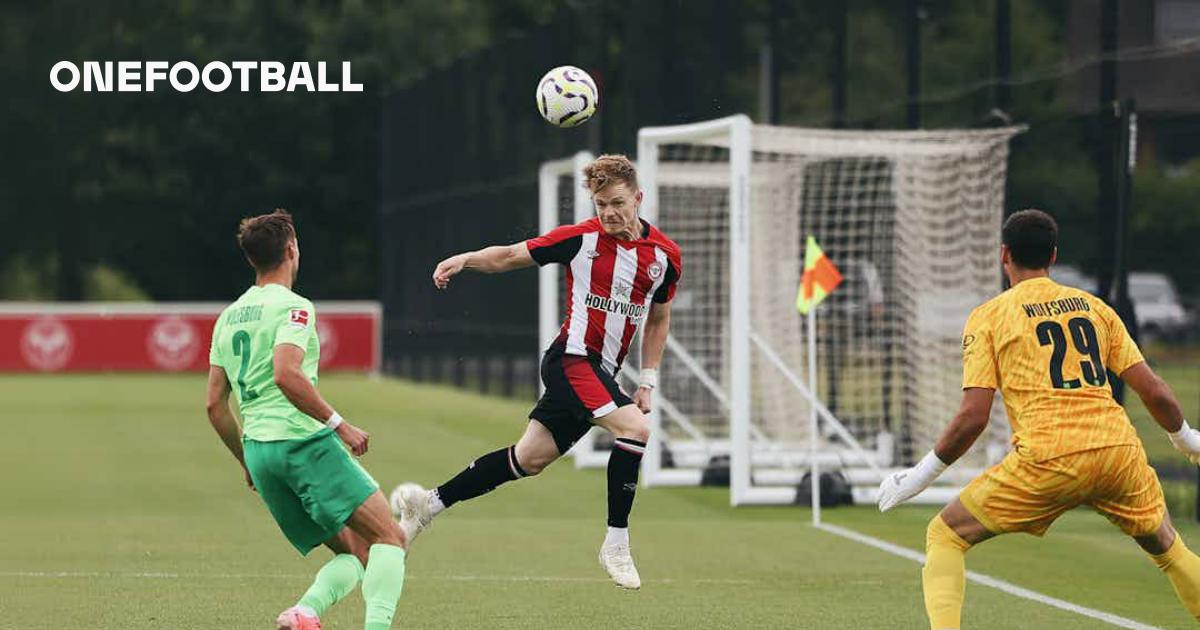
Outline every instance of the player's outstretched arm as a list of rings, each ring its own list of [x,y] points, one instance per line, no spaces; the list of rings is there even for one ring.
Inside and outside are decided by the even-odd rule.
[[[669,332],[670,318],[670,303],[651,302],[643,332],[641,363],[642,369],[639,380],[639,387],[634,396],[634,401],[643,413],[649,413],[651,406],[652,391],[657,387],[658,381],[657,369],[661,362]]]
[[[887,476],[880,485],[878,506],[881,511],[886,511],[914,497],[930,485],[952,464],[968,450],[987,427],[994,398],[994,390],[988,388],[972,387],[964,390],[960,408],[955,417],[943,432],[934,448],[912,468]]]
[[[1120,374],[1120,378],[1136,392],[1158,424],[1166,431],[1173,446],[1195,463],[1200,463],[1200,431],[1191,428],[1185,420],[1181,407],[1169,386],[1142,360]]]
[[[274,347],[273,362],[274,382],[287,399],[299,410],[309,416],[323,422],[334,430],[357,457],[367,453],[369,434],[346,422],[323,398],[301,368],[306,350],[290,343],[282,343]]]
[[[207,415],[211,424],[227,448],[237,460],[243,469],[247,485],[253,488],[253,484],[245,467],[241,437],[241,431],[229,405],[229,400],[231,393],[231,387],[224,369],[211,364],[208,379],[206,402]]]
[[[500,273],[535,265],[525,241],[510,245],[500,246],[491,246],[480,250],[461,253],[441,261],[437,266],[433,274],[433,282],[438,289],[445,289],[451,278],[464,270],[469,269],[487,273]]]

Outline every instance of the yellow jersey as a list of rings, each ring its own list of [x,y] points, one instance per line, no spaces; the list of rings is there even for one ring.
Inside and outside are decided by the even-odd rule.
[[[1118,375],[1145,359],[1120,319],[1106,303],[1087,292],[1057,284],[1048,277],[1025,280],[975,309],[968,318],[962,343],[964,368],[963,388],[988,388],[1001,391],[1013,432],[1013,444],[1018,454],[1040,462],[1067,454],[1110,446],[1138,444],[1137,435],[1123,408],[1113,399],[1108,372]]]

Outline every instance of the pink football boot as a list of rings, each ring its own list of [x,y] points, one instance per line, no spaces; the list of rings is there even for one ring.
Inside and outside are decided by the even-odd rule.
[[[310,616],[300,611],[294,606],[280,613],[276,620],[277,630],[321,630],[321,625],[318,617],[314,616]]]

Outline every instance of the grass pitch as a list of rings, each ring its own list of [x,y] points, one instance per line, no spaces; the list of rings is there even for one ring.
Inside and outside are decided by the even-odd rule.
[[[320,550],[301,560],[285,541],[208,424],[202,409],[204,384],[200,376],[5,376],[0,379],[0,398],[7,408],[0,483],[0,628],[270,628],[275,615],[294,601],[329,554]],[[444,514],[413,548],[396,628],[923,628],[919,565],[811,528],[808,511],[800,508],[731,509],[726,489],[700,488],[639,490],[631,536],[644,583],[642,592],[622,592],[611,585],[594,558],[604,531],[605,487],[603,470],[576,471],[564,460],[536,479],[517,482]],[[343,414],[372,433],[372,449],[363,462],[386,489],[406,478],[435,485],[477,455],[512,442],[521,431],[529,405],[401,382],[337,376],[322,379],[321,389]],[[988,542],[967,555],[969,568],[1063,599],[1165,628],[1194,627],[1163,577],[1133,544],[1097,515],[1080,510],[1063,518],[1044,540],[1015,535]],[[971,584],[965,611],[965,628],[1097,628],[1100,622]],[[827,521],[919,550],[933,508],[902,508],[885,516],[866,506],[826,511]],[[326,629],[361,628],[362,599],[355,593],[324,617]],[[1184,522],[1180,530],[1200,549],[1200,528]]]

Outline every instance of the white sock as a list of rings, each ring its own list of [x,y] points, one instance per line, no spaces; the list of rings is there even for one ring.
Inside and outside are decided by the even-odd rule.
[[[607,532],[604,543],[604,546],[608,546],[616,544],[629,544],[629,532],[628,528],[619,528],[611,526],[607,528]]]
[[[428,493],[428,505],[430,510],[431,516],[435,516],[446,509],[446,507],[443,503],[436,489],[434,489]]]

